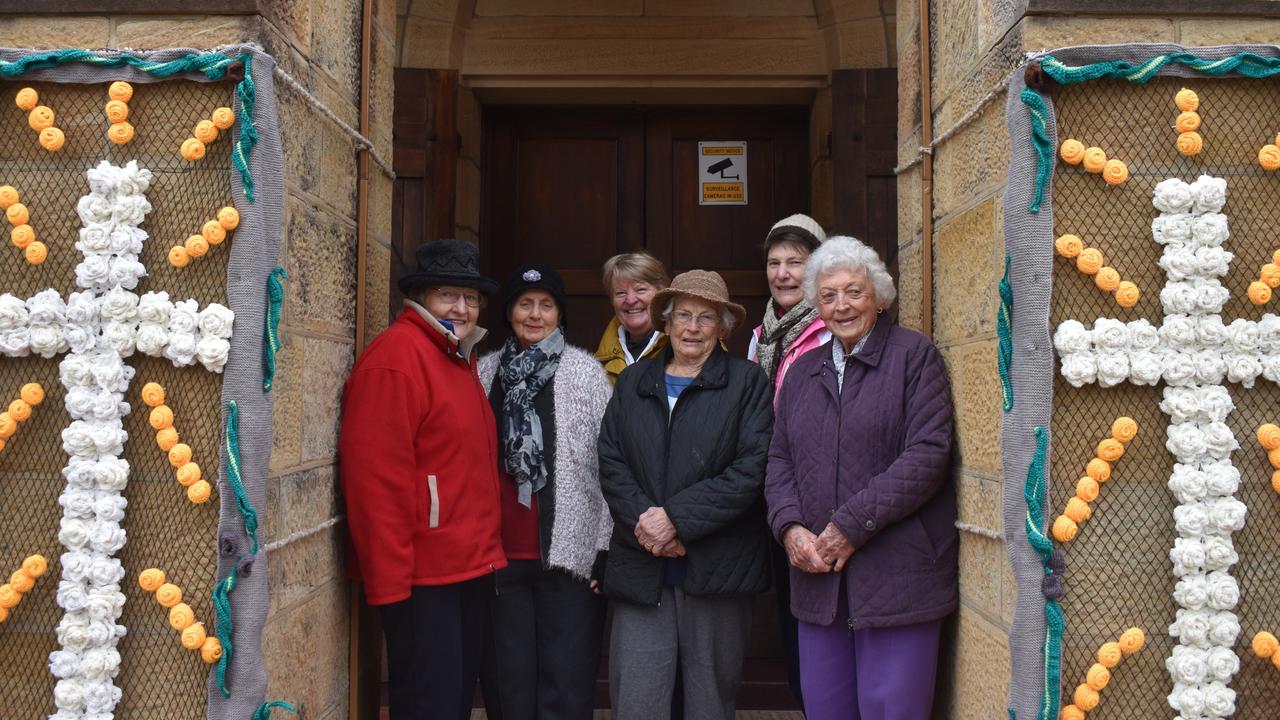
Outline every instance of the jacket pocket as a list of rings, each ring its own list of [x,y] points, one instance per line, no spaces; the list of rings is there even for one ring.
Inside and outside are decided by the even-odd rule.
[[[428,506],[428,510],[427,525],[429,529],[439,528],[440,505],[437,476],[433,474],[427,476]]]

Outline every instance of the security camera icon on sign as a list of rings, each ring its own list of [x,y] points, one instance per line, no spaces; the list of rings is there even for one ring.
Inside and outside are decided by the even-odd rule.
[[[728,180],[740,180],[742,176],[738,175],[729,176],[725,174],[728,170],[734,166],[732,158],[725,158],[707,167],[708,174],[717,174],[721,179]]]

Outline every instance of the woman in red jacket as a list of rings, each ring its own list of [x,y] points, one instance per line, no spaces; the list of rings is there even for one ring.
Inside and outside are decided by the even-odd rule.
[[[507,565],[501,544],[495,423],[488,399],[477,379],[473,349],[486,332],[476,327],[479,309],[498,284],[478,274],[478,248],[462,240],[439,240],[417,249],[417,270],[400,279],[400,289],[406,297],[404,312],[361,354],[345,386],[339,450],[340,478],[346,502],[354,575],[363,582],[368,603],[381,607],[388,659],[391,720],[467,719],[483,650],[494,571]]]

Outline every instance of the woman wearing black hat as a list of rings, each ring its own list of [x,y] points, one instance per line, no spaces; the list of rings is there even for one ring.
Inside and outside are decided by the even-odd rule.
[[[599,585],[612,526],[599,483],[596,447],[600,423],[613,389],[606,374],[589,352],[565,343],[566,304],[563,280],[553,268],[530,264],[517,269],[503,288],[504,316],[513,333],[501,349],[480,359],[479,372],[497,420],[503,547],[510,565],[495,576],[496,592],[491,605],[490,642],[481,679],[490,720],[588,720],[592,715],[592,700],[604,618],[604,604]]]

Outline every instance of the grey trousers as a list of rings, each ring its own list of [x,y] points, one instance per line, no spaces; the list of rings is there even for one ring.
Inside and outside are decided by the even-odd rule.
[[[686,595],[681,588],[664,587],[659,607],[653,608],[615,601],[609,659],[610,691],[614,720],[669,720],[678,656],[683,685],[685,720],[733,720],[744,655],[751,628],[752,597],[699,597]]]

